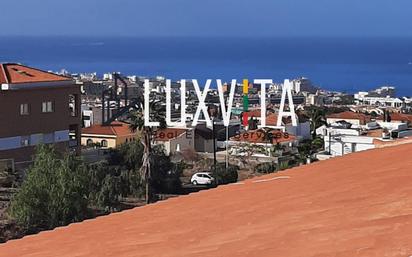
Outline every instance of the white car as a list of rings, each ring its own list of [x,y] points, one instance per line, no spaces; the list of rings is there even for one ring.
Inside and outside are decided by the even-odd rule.
[[[191,183],[194,185],[209,185],[213,184],[215,180],[211,175],[211,173],[205,172],[198,172],[193,175],[191,179]]]

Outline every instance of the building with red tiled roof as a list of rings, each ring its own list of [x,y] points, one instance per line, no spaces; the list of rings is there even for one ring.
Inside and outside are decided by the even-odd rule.
[[[16,87],[23,87],[27,82],[27,85],[32,84],[36,82],[48,82],[67,81],[71,83],[73,79],[37,69],[19,64],[11,63],[5,63],[0,65],[0,84],[10,84],[12,88],[14,84],[20,84]]]
[[[295,142],[297,137],[293,135],[285,132],[283,132],[280,130],[271,130],[260,129],[256,130],[251,130],[243,132],[229,139],[232,141],[248,143],[263,144],[269,144],[288,143]]]
[[[409,125],[407,126],[411,126],[412,124],[412,114],[395,113],[391,113],[389,114],[391,122],[398,123],[405,123]],[[376,117],[377,122],[378,121],[384,121],[384,119],[383,115]]]
[[[412,178],[410,153],[412,149],[412,144],[371,150],[353,154],[287,170],[281,173],[268,175],[180,197],[86,221],[16,240],[0,245],[0,257],[39,256],[43,257],[100,256],[135,257],[143,256],[196,257],[236,256],[234,257],[261,256],[313,257],[318,256],[376,256],[399,257],[412,255],[412,188],[410,184]]]
[[[300,139],[311,139],[311,128],[310,121],[305,117],[303,115],[297,114],[297,126],[293,126],[291,117],[290,116],[282,118],[282,126],[284,126],[286,132],[288,132],[288,133],[296,136]],[[276,113],[271,113],[273,114],[269,114],[266,118],[266,123],[267,127],[277,127],[278,114]]]
[[[82,129],[81,141],[83,146],[91,146],[98,145],[104,148],[115,148],[124,143],[135,141],[137,136],[137,132],[132,132],[129,127],[128,123],[118,121],[114,121],[109,125],[96,124],[86,128]]]
[[[256,110],[252,110],[245,112],[249,118],[256,118],[260,119],[261,115],[261,110],[259,109],[254,109]]]
[[[343,112],[330,114],[326,116],[327,122],[328,124],[332,124],[342,120],[350,123],[354,125],[365,125],[369,122],[371,121],[371,117],[368,115],[361,113],[357,113],[349,111],[348,111]]]
[[[56,148],[63,151],[74,150],[79,151],[80,141],[80,126],[81,122],[80,107],[80,86],[75,84],[73,80],[69,78],[19,64],[11,63],[2,63],[0,69],[0,159],[9,159],[15,162],[16,164],[23,163],[27,164],[31,161],[35,146],[41,143],[50,144],[54,144]]]

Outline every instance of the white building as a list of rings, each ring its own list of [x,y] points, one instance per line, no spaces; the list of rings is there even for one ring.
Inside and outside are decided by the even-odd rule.
[[[316,88],[308,78],[302,77],[292,81],[293,86],[292,90],[296,93],[303,92],[316,93],[317,89]]]
[[[379,147],[383,144],[394,143],[400,140],[406,139],[412,135],[412,130],[408,129],[407,124],[403,123],[381,122],[371,122],[363,126],[354,126],[354,128],[342,127],[329,127],[323,126],[317,129],[319,135],[323,136],[324,140],[325,151],[330,157],[340,156],[351,153],[372,149]]]
[[[395,87],[386,86],[368,92],[362,91],[354,95],[355,103],[358,105],[370,105],[382,107],[391,107],[396,108],[403,107],[406,105],[411,105],[412,99],[404,97],[400,98],[395,97]]]
[[[358,105],[369,105],[385,107],[392,107],[396,108],[404,106],[403,105],[404,101],[398,98],[386,97],[373,97],[366,95],[363,94],[365,92],[360,92],[361,94],[355,94],[355,103]]]
[[[369,91],[369,96],[387,97],[391,97],[394,98],[396,94],[396,90],[395,87],[391,86],[383,86],[374,90]]]
[[[323,95],[316,94],[304,92],[305,99],[305,103],[306,105],[310,105],[323,106],[324,105],[326,101],[326,97]]]

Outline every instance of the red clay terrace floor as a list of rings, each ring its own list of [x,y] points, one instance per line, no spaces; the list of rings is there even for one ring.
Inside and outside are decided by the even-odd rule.
[[[10,257],[17,256],[45,257],[100,256],[146,256],[154,257],[171,256],[216,257],[257,256],[301,257],[362,256],[400,256],[404,257],[412,255],[412,143],[398,146],[372,150],[296,168],[277,174],[257,178],[243,182],[168,200],[147,206],[90,220],[8,242],[0,246],[0,256]]]

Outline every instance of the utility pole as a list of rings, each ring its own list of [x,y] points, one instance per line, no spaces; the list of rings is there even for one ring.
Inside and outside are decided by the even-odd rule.
[[[228,150],[228,139],[229,129],[230,121],[228,126],[226,126],[226,171],[228,168],[229,159]]]
[[[213,150],[214,166],[214,172],[216,172],[216,162],[217,164],[216,155],[216,144],[215,127],[215,119],[213,116],[212,122],[212,126],[213,142]]]
[[[329,137],[329,155],[331,155],[331,131],[328,131]]]

